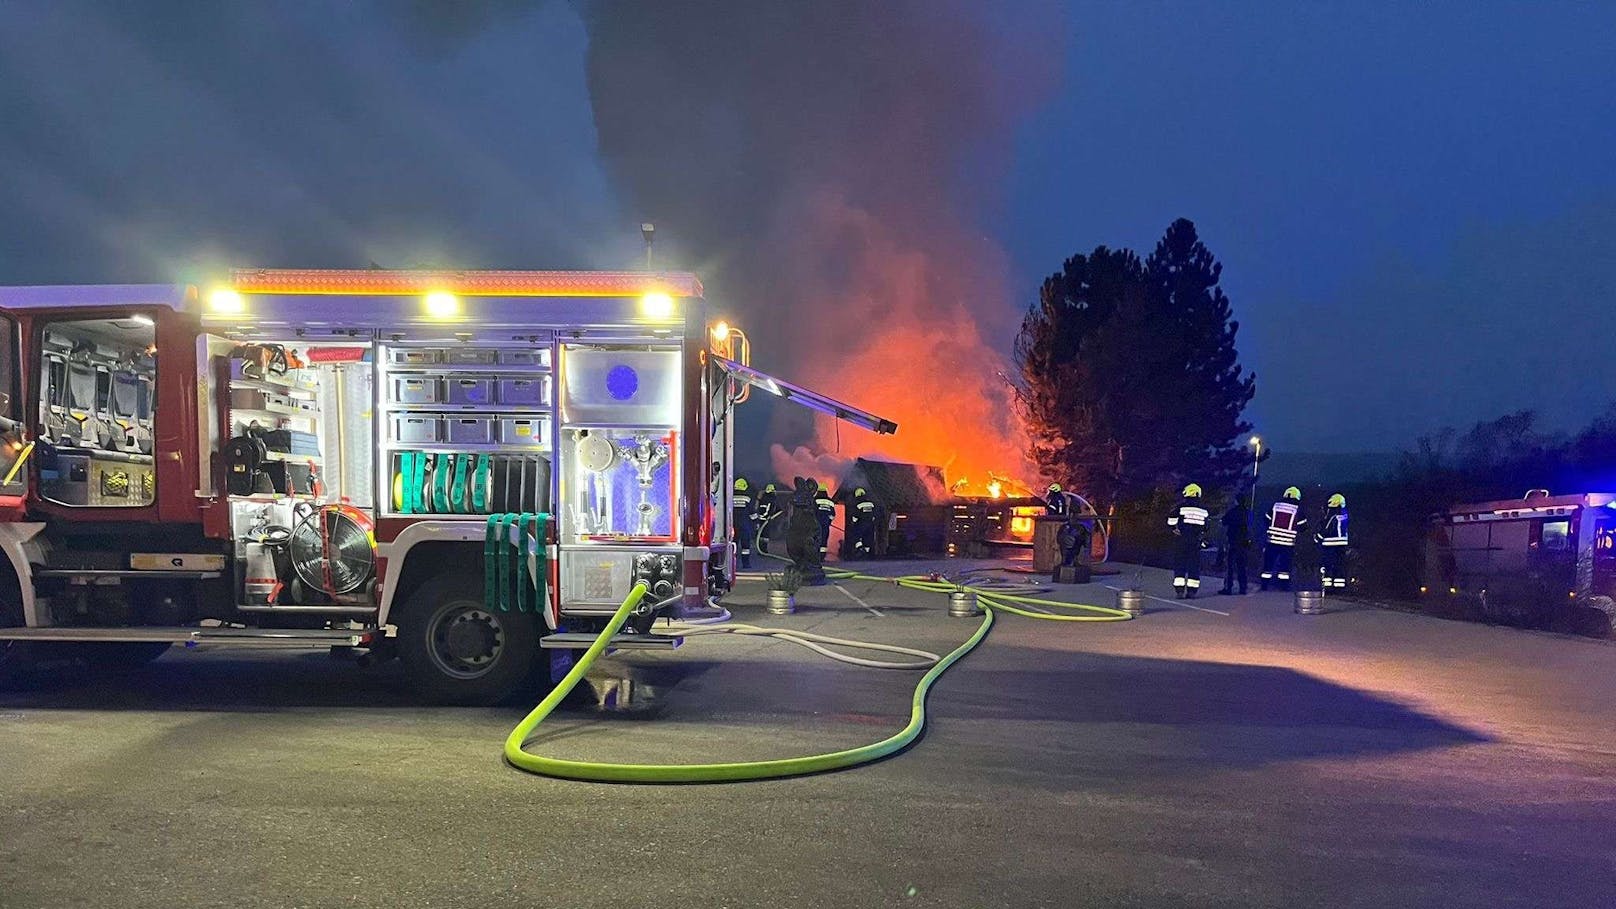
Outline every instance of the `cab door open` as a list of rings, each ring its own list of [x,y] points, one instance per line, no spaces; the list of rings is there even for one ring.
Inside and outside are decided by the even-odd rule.
[[[23,370],[19,367],[21,347],[20,331],[16,316],[10,311],[0,307],[0,330],[5,334],[0,346],[0,520],[22,520],[28,484],[27,463],[32,454],[33,447],[24,430],[21,408],[23,397],[21,385]]]

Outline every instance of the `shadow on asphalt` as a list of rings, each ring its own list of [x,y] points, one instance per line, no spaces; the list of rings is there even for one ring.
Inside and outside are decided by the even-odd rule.
[[[143,667],[120,671],[87,669],[69,664],[33,674],[0,691],[0,709],[235,712],[272,712],[285,709],[441,709],[420,701],[407,688],[397,662],[367,668],[320,653],[257,655],[250,657],[173,653]],[[611,715],[649,715],[660,710],[660,692],[699,678],[719,662],[685,660],[661,665],[613,665],[606,671],[594,670],[557,712]],[[497,708],[521,717],[544,692],[536,688]]]
[[[977,735],[956,721],[987,722],[995,734],[1005,734],[1004,723],[1037,722],[1051,771],[1069,761],[1068,748],[1099,748],[1098,742],[1127,739],[1135,761],[1141,751],[1172,763],[1182,759],[1236,767],[1315,757],[1344,757],[1424,750],[1488,741],[1485,736],[1367,693],[1281,667],[1064,652],[992,644],[941,679],[930,699],[934,735]],[[649,659],[618,662],[589,676],[558,714],[600,729],[645,719],[682,726],[721,722],[730,728],[756,726],[760,735],[802,723],[898,728],[906,715],[916,674],[842,668],[830,663],[738,659],[717,661]],[[406,692],[396,664],[368,669],[314,655],[252,659],[174,655],[130,673],[0,694],[0,708],[142,711],[261,712],[306,708],[346,710],[425,709]],[[536,697],[495,710],[519,718]]]
[[[1489,742],[1490,737],[1386,699],[1284,667],[1082,653],[1062,655],[1064,665],[1054,666],[1051,652],[1018,646],[994,650],[992,663],[1028,666],[1010,669],[970,667],[934,692],[930,709],[939,720],[1041,721],[1061,724],[1071,730],[1114,736],[1121,728],[1170,730],[1175,755],[1228,766],[1254,766],[1282,760],[1384,754]]]

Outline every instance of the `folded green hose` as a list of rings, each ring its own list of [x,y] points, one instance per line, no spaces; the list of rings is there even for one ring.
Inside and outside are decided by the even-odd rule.
[[[470,510],[474,513],[481,514],[488,510],[487,496],[491,469],[491,460],[487,453],[477,455],[476,466],[473,474],[472,487],[470,499],[471,506]]]
[[[411,481],[407,488],[406,495],[412,497],[413,504],[412,513],[421,513],[426,511],[425,491],[427,454],[423,452],[415,452]]]
[[[432,477],[431,510],[435,513],[441,514],[449,512],[448,490],[452,472],[452,455],[445,453],[438,453],[433,460],[434,467]]]
[[[579,761],[539,756],[523,750],[523,745],[531,733],[571,691],[605,650],[647,590],[643,583],[636,585],[597,638],[558,685],[509,733],[504,746],[504,758],[516,768],[550,777],[597,782],[680,783],[730,782],[785,777],[843,769],[876,761],[904,749],[917,738],[925,724],[925,700],[933,683],[948,667],[979,645],[995,621],[992,610],[985,611],[981,624],[967,640],[944,657],[919,680],[912,697],[910,719],[900,731],[876,742],[844,750],[804,756],[760,761],[667,765]]]
[[[499,577],[497,569],[497,547],[501,542],[501,527],[503,515],[490,515],[486,522],[484,554],[484,605],[491,609],[499,609]]]
[[[542,609],[546,580],[548,575],[547,556],[544,540],[550,515],[543,513],[504,513],[489,516],[486,523],[484,549],[484,603],[490,610],[528,612]],[[532,574],[528,568],[530,562],[534,564]],[[515,542],[511,539],[513,530],[517,536]]]
[[[467,487],[467,475],[473,456],[469,454],[457,453],[452,455],[453,468],[448,497],[448,504],[451,511],[462,514],[468,511],[469,499]]]

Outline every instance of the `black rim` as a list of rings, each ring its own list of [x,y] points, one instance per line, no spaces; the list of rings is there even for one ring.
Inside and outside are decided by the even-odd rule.
[[[489,673],[497,663],[506,643],[506,633],[497,616],[483,608],[481,604],[459,603],[439,611],[434,617],[428,632],[427,651],[436,668],[446,675],[459,679],[474,679]]]

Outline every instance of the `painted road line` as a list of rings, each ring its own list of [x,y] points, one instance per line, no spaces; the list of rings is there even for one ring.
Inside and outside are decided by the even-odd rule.
[[[871,606],[860,598],[849,591],[840,584],[833,584],[832,586],[865,609],[877,617],[885,617],[881,611]]]
[[[1195,605],[1184,601],[1176,600],[1172,601],[1146,594],[1141,594],[1144,598],[1171,606],[1187,608],[1198,611],[1229,617],[1232,613]],[[1104,584],[1109,590],[1118,591],[1123,589]]]

